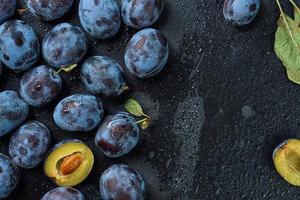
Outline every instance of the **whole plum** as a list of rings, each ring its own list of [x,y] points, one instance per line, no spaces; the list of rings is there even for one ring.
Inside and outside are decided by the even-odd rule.
[[[146,190],[145,187],[145,183],[142,177],[138,172],[126,165],[122,164],[115,164],[102,173],[99,181],[101,197],[105,200],[120,200],[118,199],[143,200],[145,197]]]
[[[62,23],[55,26],[45,37],[43,41],[42,48],[43,56],[46,61],[50,66],[58,68],[64,67],[78,63],[82,59],[85,54],[87,50],[87,40],[85,35],[81,28],[75,26],[68,23]]]
[[[14,162],[19,166],[25,168],[32,168],[37,166],[44,158],[50,145],[51,141],[51,137],[50,132],[46,126],[36,121],[32,121],[34,122],[29,122],[20,127],[12,136],[10,141],[9,148],[9,152],[10,156]]]
[[[61,101],[59,103],[56,107],[53,114],[54,120],[58,127],[65,130],[70,131],[89,131],[96,127],[102,120],[104,111],[103,113],[102,103],[100,99],[92,95],[76,94],[71,96],[67,97]]]
[[[27,6],[30,10],[31,13],[36,16],[43,20],[47,21],[51,21],[57,19],[61,17],[67,13],[71,7],[73,3],[73,0],[28,0],[27,2]]]
[[[98,148],[106,155],[110,157],[119,157],[128,153],[135,147],[139,140],[140,136],[138,127],[134,118],[128,113],[124,112],[121,112],[114,115],[108,116],[103,121],[98,130],[97,134],[95,138],[95,143]]]
[[[252,22],[258,13],[260,6],[260,0],[224,0],[223,12],[225,19],[231,22],[235,25],[239,26],[244,25],[246,25]]]
[[[30,105],[36,107],[41,107],[47,105],[51,101],[57,97],[61,90],[62,86],[62,81],[60,77],[53,69],[43,65],[32,69],[26,72],[23,76],[20,82],[20,96]]]
[[[0,93],[0,137],[8,133],[23,123],[27,117],[29,112],[29,108],[27,103],[20,98],[16,92],[9,90],[1,92]]]
[[[14,15],[16,8],[16,0],[0,0],[0,26],[3,23],[7,20]]]
[[[81,70],[81,78],[84,84],[88,91],[94,94],[102,95],[106,97],[118,96],[123,93],[126,88],[126,84],[122,72],[120,65],[114,60],[108,57],[102,56],[92,56],[87,59],[83,64]]]
[[[155,75],[161,71],[167,63],[168,57],[169,52],[167,39],[162,35],[162,33],[157,30],[151,28],[147,28],[142,30],[135,34],[129,42],[125,51],[125,57],[124,55],[125,63],[126,67],[131,74],[140,78],[146,78],[151,77]]]
[[[81,192],[74,188],[68,187],[58,187],[56,188],[51,190],[44,195],[41,200],[84,200],[84,197]]]
[[[0,191],[0,199],[3,199],[9,196],[17,186],[20,179],[20,173],[18,168],[12,161],[9,157],[5,155],[0,153],[0,186],[1,184]]]
[[[121,13],[124,23],[131,27],[138,29],[139,29],[150,26],[156,22],[160,16],[163,10],[164,6],[164,4],[163,0],[123,0],[122,3],[121,9]]]
[[[113,37],[117,33],[120,28],[121,22],[120,10],[118,4],[115,0],[80,0],[79,9],[79,16],[81,24],[88,34],[89,33],[93,38],[100,39],[104,39]]]
[[[23,71],[28,69],[32,66],[38,61],[40,54],[40,46],[38,38],[36,34],[32,28],[24,22],[19,20],[12,20],[4,23],[0,26],[0,60],[8,67],[14,70],[19,71]]]

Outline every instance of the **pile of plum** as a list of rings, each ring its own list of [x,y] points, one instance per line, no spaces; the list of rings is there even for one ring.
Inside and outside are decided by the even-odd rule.
[[[87,90],[87,94],[74,94],[63,99],[58,103],[53,112],[53,117],[56,124],[61,129],[72,132],[76,131],[85,132],[99,127],[95,137],[95,145],[108,157],[120,157],[131,151],[138,143],[140,136],[138,123],[132,115],[126,112],[120,112],[108,116],[104,115],[101,98],[116,98],[128,89],[122,67],[112,58],[99,55],[83,59],[89,48],[87,36],[97,40],[111,38],[119,31],[122,21],[128,26],[139,30],[128,43],[124,54],[125,70],[137,78],[149,78],[160,72],[166,64],[168,59],[169,49],[167,40],[161,32],[149,27],[157,21],[163,10],[164,6],[163,0],[122,0],[121,5],[115,0],[79,0],[79,17],[82,28],[68,23],[60,23],[47,33],[42,42],[40,42],[33,28],[24,22],[13,18],[16,12],[17,6],[17,0],[0,0],[0,77],[2,66],[14,71],[23,73],[19,86],[19,93],[9,90],[0,92],[0,137],[12,133],[9,145],[9,157],[0,153],[0,199],[8,197],[16,187],[20,178],[19,167],[28,169],[35,167],[44,160],[44,173],[59,186],[45,194],[42,200],[84,200],[82,193],[71,187],[80,183],[89,175],[94,163],[94,157],[92,152],[82,141],[74,139],[62,141],[51,148],[51,134],[47,127],[38,121],[25,122],[30,110],[30,106],[40,108],[45,106],[55,99],[59,97],[63,82],[58,72],[82,61],[80,73],[83,84]],[[102,173],[99,182],[99,186],[102,199],[107,200],[141,200],[145,198],[145,183],[141,175],[129,166],[122,164],[115,164]],[[76,1],[70,0],[28,0],[26,10],[39,19],[45,21],[50,21],[58,19],[67,13]],[[35,66],[42,55],[45,65]]]

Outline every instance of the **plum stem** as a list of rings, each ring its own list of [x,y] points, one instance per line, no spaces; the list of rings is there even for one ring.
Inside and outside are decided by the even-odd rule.
[[[149,118],[144,118],[144,119],[137,121],[136,124],[140,124],[144,122],[149,120]]]
[[[55,75],[57,75],[63,71],[67,72],[67,73],[71,71],[78,66],[76,65],[78,64],[71,64],[73,65],[69,65],[64,67],[62,66],[59,70],[55,72]]]
[[[129,91],[130,87],[126,85],[123,87],[124,92],[125,91]]]
[[[18,9],[18,13],[19,15],[23,15],[24,13],[28,11],[28,8],[20,8],[22,9]]]

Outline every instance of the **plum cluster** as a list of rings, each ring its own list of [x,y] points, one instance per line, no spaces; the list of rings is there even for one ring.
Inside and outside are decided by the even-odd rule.
[[[81,27],[65,22],[56,25],[47,32],[41,43],[33,28],[28,24],[20,20],[12,19],[17,9],[17,0],[0,0],[0,75],[2,75],[2,65],[17,73],[21,73],[22,77],[19,84],[19,93],[9,90],[0,92],[0,137],[11,133],[9,147],[9,157],[0,153],[0,199],[5,198],[11,194],[18,184],[20,177],[19,167],[29,169],[36,167],[44,161],[43,167],[46,175],[56,183],[59,187],[52,189],[43,196],[42,200],[59,200],[64,199],[85,200],[81,192],[71,187],[83,182],[93,169],[94,161],[94,154],[90,147],[82,141],[75,139],[64,140],[51,147],[52,137],[48,127],[38,121],[26,121],[30,108],[39,109],[47,106],[51,106],[53,102],[58,102],[53,110],[53,118],[55,123],[60,129],[71,132],[96,132],[94,146],[106,156],[114,158],[124,156],[133,150],[140,140],[140,121],[136,121],[135,117],[127,112],[120,111],[114,114],[104,116],[103,98],[108,99],[117,98],[130,88],[126,85],[125,71],[136,78],[149,78],[159,73],[166,65],[169,54],[169,46],[166,38],[158,29],[148,28],[158,20],[164,8],[164,0],[123,0],[120,6],[117,0],[80,0],[78,11]],[[103,172],[99,181],[99,185],[102,199],[124,199],[141,200],[145,198],[146,189],[144,180],[140,174],[132,168],[123,164],[115,164]],[[89,48],[89,38],[100,40],[112,38],[119,32],[122,21],[128,26],[139,30],[128,43],[124,55],[124,68],[112,58],[102,55],[96,55],[84,58]],[[63,17],[75,4],[75,0],[28,0],[25,8],[20,10],[28,11],[35,17],[44,21],[53,21]],[[82,83],[88,93],[77,93],[61,98],[60,94],[63,88],[62,71],[68,72],[77,66],[81,66],[80,74]],[[42,64],[39,57],[43,58]]]

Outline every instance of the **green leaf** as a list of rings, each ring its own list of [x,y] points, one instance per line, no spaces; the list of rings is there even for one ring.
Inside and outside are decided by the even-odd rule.
[[[282,13],[278,21],[278,28],[276,32],[275,38],[275,42],[274,46],[275,52],[286,68],[287,70],[288,78],[292,81],[298,84],[300,84],[300,50],[299,46],[300,42],[300,28],[298,27],[298,23],[292,19],[284,13]]]
[[[125,109],[130,113],[135,116],[139,117],[144,115],[143,110],[140,104],[134,99],[131,98],[127,100],[125,104]]]

